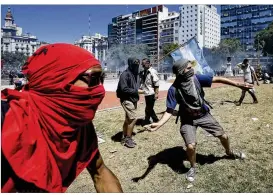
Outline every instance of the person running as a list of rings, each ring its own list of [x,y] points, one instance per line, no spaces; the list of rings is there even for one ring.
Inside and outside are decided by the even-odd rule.
[[[150,62],[150,60],[146,58],[142,60],[142,65],[144,70],[140,73],[141,77],[141,81],[140,88],[142,90],[144,90],[145,102],[146,105],[145,110],[145,115],[144,124],[142,125],[146,125],[151,123],[150,120],[151,118],[154,122],[158,122],[159,120],[154,110],[154,106],[155,102],[158,98],[159,90],[159,79],[157,71],[153,68]]]
[[[211,87],[212,83],[221,83],[234,86],[243,89],[248,89],[252,87],[251,85],[247,85],[234,82],[226,78],[216,77],[205,75],[194,75],[194,71],[192,62],[185,59],[183,59],[176,62],[173,67],[173,73],[177,76],[173,84],[168,91],[166,105],[167,108],[159,122],[145,126],[148,130],[153,131],[157,130],[168,121],[174,112],[176,105],[179,104],[178,118],[180,116],[181,125],[180,132],[186,145],[186,151],[188,160],[190,161],[191,167],[186,174],[186,179],[191,182],[194,181],[196,174],[196,146],[197,142],[196,137],[196,133],[197,127],[200,127],[215,137],[219,138],[228,156],[235,158],[243,159],[246,156],[242,153],[233,151],[230,146],[229,138],[222,127],[210,113],[209,104],[204,98],[204,94],[203,87]],[[176,121],[177,123],[178,117]]]
[[[253,84],[254,86],[255,80],[258,86],[259,86],[259,84],[257,76],[253,67],[249,64],[249,60],[244,58],[243,63],[237,65],[243,70],[244,78],[244,82],[249,84]],[[240,101],[235,102],[236,105],[239,106],[241,105],[245,97],[246,92],[247,92],[251,95],[254,104],[258,103],[257,97],[256,96],[254,87],[248,90],[242,90],[241,96],[239,100]]]
[[[117,89],[116,92],[117,96],[120,100],[122,106],[125,112],[125,120],[123,126],[123,137],[121,143],[123,145],[129,148],[133,148],[136,146],[136,142],[132,139],[132,135],[134,127],[137,121],[137,103],[139,100],[139,93],[143,93],[143,90],[139,90],[139,83],[138,85],[139,79],[139,66],[140,62],[138,59],[134,58],[129,58],[128,61],[128,67],[120,76]]]
[[[1,110],[2,127],[1,136],[2,140],[1,144],[2,148],[1,169],[6,171],[1,171],[1,192],[65,192],[70,185],[79,174],[86,168],[90,174],[97,192],[123,192],[118,179],[104,163],[98,148],[98,143],[97,136],[92,121],[99,105],[104,97],[105,93],[101,78],[102,72],[100,62],[89,52],[79,47],[69,44],[57,43],[59,44],[51,44],[41,47],[30,57],[22,68],[23,73],[28,79],[28,83],[26,83],[21,92],[11,89],[5,89],[1,91]]]

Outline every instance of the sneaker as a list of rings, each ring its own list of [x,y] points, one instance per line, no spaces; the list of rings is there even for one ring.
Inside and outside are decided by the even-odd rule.
[[[191,167],[187,173],[186,174],[186,178],[189,182],[193,182],[195,179],[196,172],[196,168],[195,167]]]
[[[126,137],[122,139],[124,140],[121,141],[121,144],[129,148],[134,148],[136,145],[132,138],[130,137]]]
[[[230,153],[231,154],[227,154],[230,158],[243,160],[247,157],[246,156],[244,153],[240,152],[236,152],[232,150]]]

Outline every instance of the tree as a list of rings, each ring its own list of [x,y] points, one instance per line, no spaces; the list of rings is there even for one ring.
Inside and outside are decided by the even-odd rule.
[[[21,66],[24,64],[28,57],[23,53],[19,52],[14,52],[16,53],[5,51],[4,51],[1,56],[1,60],[3,60],[3,62],[8,69],[14,69],[18,71],[20,71]]]
[[[179,44],[175,43],[166,43],[168,44],[164,44],[163,47],[163,55],[166,55],[170,52],[178,48],[179,46]]]
[[[267,28],[259,32],[255,35],[254,47],[258,50],[262,50],[262,52],[266,57],[269,54],[273,54],[273,22],[267,27]]]
[[[220,45],[219,43],[219,48],[221,51],[222,52],[228,52],[228,55],[234,55],[236,53],[241,51],[242,50],[241,43],[239,39],[229,38],[227,39],[225,39],[221,40]]]
[[[224,39],[219,43],[218,47],[208,48],[204,48],[203,51],[204,56],[207,61],[209,65],[212,69],[217,69],[226,68],[227,57],[232,57],[230,56],[238,55],[242,50],[241,44],[239,39],[233,39],[229,38],[231,39]]]

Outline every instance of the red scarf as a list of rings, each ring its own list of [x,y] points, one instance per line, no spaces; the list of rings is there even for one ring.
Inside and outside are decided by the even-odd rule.
[[[31,56],[23,67],[23,73],[27,75],[29,82],[21,92],[9,89],[2,90],[2,97],[9,101],[10,108],[6,115],[2,130],[2,150],[8,162],[17,176],[21,179],[49,192],[61,192],[65,190],[79,173],[88,165],[97,151],[97,144],[96,135],[91,133],[86,126],[94,117],[97,108],[105,95],[105,91],[102,85],[90,88],[77,87],[70,83],[76,80],[79,75],[93,66],[100,64],[89,52],[79,47],[68,44],[50,44],[40,48]]]

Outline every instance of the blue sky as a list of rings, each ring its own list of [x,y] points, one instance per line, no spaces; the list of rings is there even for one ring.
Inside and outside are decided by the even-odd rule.
[[[11,8],[15,22],[18,26],[22,27],[24,33],[30,33],[37,36],[39,40],[52,43],[55,42],[63,42],[72,43],[83,35],[88,35],[88,17],[90,13],[91,21],[91,35],[95,33],[100,33],[107,36],[107,25],[111,22],[111,18],[121,15],[151,7],[155,5],[10,5],[1,5],[1,26],[4,26],[4,20],[8,7],[12,7]],[[169,9],[169,11],[179,11],[179,5],[166,5]],[[219,6],[217,6],[219,13]]]

